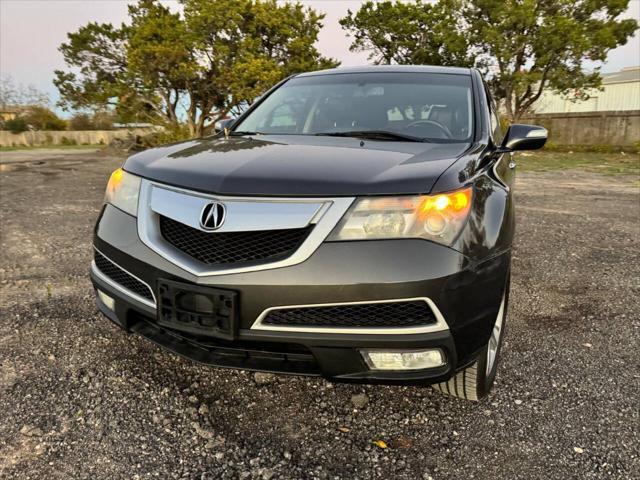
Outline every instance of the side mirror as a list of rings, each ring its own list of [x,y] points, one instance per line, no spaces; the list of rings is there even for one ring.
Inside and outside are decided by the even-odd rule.
[[[542,148],[546,142],[548,134],[547,130],[543,127],[534,125],[516,124],[512,124],[509,128],[503,141],[499,149],[499,153],[503,153],[521,150],[533,150]]]

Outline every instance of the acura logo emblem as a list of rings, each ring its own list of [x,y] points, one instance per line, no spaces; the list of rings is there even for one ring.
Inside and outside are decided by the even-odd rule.
[[[211,231],[220,228],[224,222],[226,214],[226,209],[223,203],[213,202],[206,205],[203,209],[200,218],[200,226],[205,230]]]

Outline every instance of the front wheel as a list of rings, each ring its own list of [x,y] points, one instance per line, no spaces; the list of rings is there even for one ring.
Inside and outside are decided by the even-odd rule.
[[[433,385],[434,388],[446,394],[471,401],[477,401],[486,396],[492,388],[495,378],[504,331],[508,300],[508,285],[503,297],[498,314],[495,321],[489,341],[481,351],[473,364],[459,372],[447,381]]]

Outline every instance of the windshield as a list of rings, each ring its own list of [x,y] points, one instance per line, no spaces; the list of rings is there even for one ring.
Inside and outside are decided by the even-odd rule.
[[[291,79],[271,94],[234,128],[234,132],[255,132],[265,134],[288,134],[311,135],[336,134],[353,132],[355,136],[373,132],[389,132],[401,134],[396,137],[388,135],[384,138],[402,140],[401,135],[436,142],[461,142],[470,140],[473,130],[473,119],[471,76],[455,74],[403,73],[387,72],[383,73],[349,73],[298,77]]]

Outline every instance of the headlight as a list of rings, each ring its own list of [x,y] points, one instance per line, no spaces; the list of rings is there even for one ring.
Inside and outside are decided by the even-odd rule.
[[[472,187],[456,191],[426,196],[419,196],[362,198],[355,201],[327,240],[335,241],[404,238],[423,238],[447,245],[451,244],[463,227],[471,209]]]
[[[138,200],[140,185],[140,178],[126,172],[121,168],[119,168],[112,173],[107,186],[105,197],[105,202],[111,204],[129,214],[133,216],[137,216]]]

